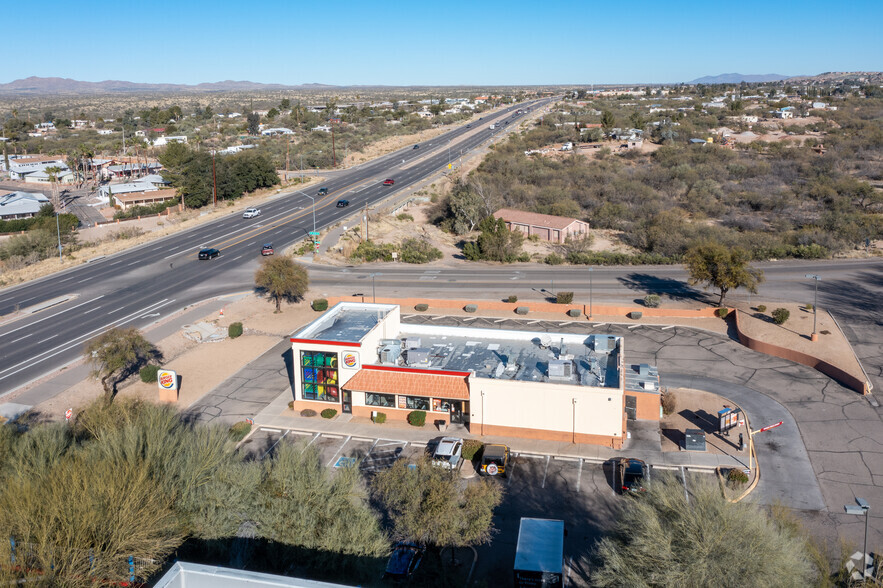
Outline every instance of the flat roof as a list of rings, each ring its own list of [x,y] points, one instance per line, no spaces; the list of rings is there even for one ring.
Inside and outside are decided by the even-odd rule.
[[[514,570],[559,573],[563,572],[564,521],[560,520],[529,518],[521,518],[514,566]]]
[[[625,366],[625,390],[637,391],[660,394],[659,377],[657,367],[647,364],[633,364]]]
[[[348,342],[359,342],[398,305],[394,305],[347,302],[340,302],[326,312],[319,318],[291,337],[295,339],[315,339],[321,341]]]
[[[405,324],[398,338],[404,342],[396,365],[410,368],[474,373],[476,377],[528,382],[539,382],[610,388],[619,388],[619,337],[604,334],[586,335],[436,326]],[[383,362],[377,357],[376,362],[380,365],[393,365]]]
[[[258,588],[262,587],[327,588],[348,588],[345,585],[263,573],[184,562],[175,562],[171,568],[158,580],[154,588],[234,588],[247,587]]]

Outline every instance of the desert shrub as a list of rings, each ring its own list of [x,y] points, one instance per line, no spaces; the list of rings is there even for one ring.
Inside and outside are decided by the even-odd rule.
[[[573,302],[574,294],[573,292],[558,292],[556,296],[556,302],[559,304],[570,304]]]
[[[401,213],[396,216],[397,220],[404,221],[413,222],[414,219],[413,216],[407,213]]]
[[[373,417],[372,419],[374,423],[381,424],[386,422],[387,416],[385,413],[381,412],[377,412]]]
[[[360,243],[350,257],[353,259],[361,260],[366,262],[381,261],[389,262],[393,260],[392,253],[396,251],[396,246],[393,244],[377,244],[372,241],[368,240]]]
[[[331,419],[335,417],[337,413],[337,411],[338,410],[329,408],[321,411],[321,417],[327,419]]]
[[[426,263],[443,258],[443,253],[426,240],[414,238],[410,238],[403,241],[400,246],[400,257],[402,262],[406,263],[419,264]]]
[[[417,427],[421,427],[425,424],[426,418],[426,412],[421,410],[416,410],[410,412],[407,416],[407,420],[410,425]]]
[[[510,303],[516,303],[518,299],[519,298],[515,295],[510,295],[507,300]]]
[[[649,308],[658,308],[661,303],[661,299],[659,295],[654,294],[650,294],[645,296],[643,300],[644,305]]]
[[[157,374],[159,367],[151,364],[146,366],[141,369],[139,373],[141,381],[147,383],[152,383],[157,381]]]
[[[551,253],[544,258],[544,263],[550,265],[560,265],[564,263],[564,258],[556,253]]]
[[[783,308],[778,308],[773,310],[771,314],[776,325],[780,325],[785,323],[790,317],[790,313],[787,309]]]
[[[311,409],[304,409],[300,411],[300,416],[305,417],[314,417],[318,414],[315,410]]]
[[[422,312],[428,310],[429,306],[428,304],[424,303],[419,303],[415,305],[415,310]]]
[[[716,309],[715,314],[720,318],[725,318],[727,317],[729,313],[729,309],[724,307],[723,307]]]
[[[464,311],[467,312],[472,313],[477,311],[478,307],[476,304],[468,304],[464,306]]]
[[[328,306],[328,301],[325,299],[317,299],[313,301],[311,305],[314,311],[323,311],[327,310]]]
[[[474,439],[467,439],[463,441],[462,452],[462,457],[464,460],[471,461],[476,457],[483,448],[483,444],[480,440]]]
[[[245,421],[241,421],[232,425],[229,430],[229,436],[231,440],[236,442],[240,441],[251,431],[252,425]]]
[[[808,303],[806,304],[805,305],[805,309],[808,311],[810,311],[814,310],[814,305],[809,303]]]
[[[232,339],[237,338],[243,334],[243,326],[241,322],[235,322],[230,324],[228,328],[228,337]]]
[[[762,313],[766,312],[767,308],[765,305],[758,305],[756,308],[757,311]]]
[[[527,252],[523,252],[517,256],[516,260],[523,263],[530,262],[531,260],[531,256]]]
[[[674,413],[677,407],[677,398],[675,392],[667,389],[661,393],[661,403],[664,415],[668,416]]]
[[[749,479],[747,474],[740,469],[732,468],[734,469],[730,469],[727,475],[727,482],[729,486],[734,488],[742,485],[748,482]]]

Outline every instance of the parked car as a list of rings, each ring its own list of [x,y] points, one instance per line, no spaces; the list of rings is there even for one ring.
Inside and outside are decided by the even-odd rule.
[[[390,186],[394,185],[395,181],[393,180],[395,179],[389,178],[385,180],[384,179],[383,185],[386,186]]]
[[[267,243],[269,244],[264,244],[261,251],[261,255],[264,256],[269,256],[274,255],[274,249],[272,245],[272,244]]]
[[[492,476],[500,475],[502,478],[507,476],[508,467],[510,456],[510,450],[506,445],[498,444],[488,444],[484,446],[479,470],[480,474]]]
[[[323,187],[318,189],[318,196],[324,196],[328,194],[328,189],[327,187]]]
[[[383,580],[403,581],[408,579],[418,568],[426,551],[424,547],[412,542],[400,542],[395,545],[394,549],[389,558],[385,572],[383,576]]]
[[[349,206],[349,201],[345,199],[341,199],[340,201],[339,199],[336,205],[339,208],[341,208]]]
[[[451,437],[444,437],[439,442],[433,453],[432,463],[437,466],[452,470],[458,469],[462,458],[462,439]]]
[[[619,491],[623,494],[632,494],[645,492],[644,481],[648,473],[648,469],[646,463],[640,459],[632,458],[620,458],[618,466],[620,486]]]
[[[261,215],[261,210],[256,208],[249,208],[243,212],[243,218],[248,219],[254,218]]]
[[[419,144],[415,144],[412,149],[419,149]]]
[[[199,251],[198,258],[200,260],[208,260],[219,256],[221,252],[217,249],[213,248],[206,248]]]

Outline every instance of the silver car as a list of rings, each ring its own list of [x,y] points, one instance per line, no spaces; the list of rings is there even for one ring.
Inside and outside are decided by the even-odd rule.
[[[463,442],[462,439],[451,437],[444,437],[439,442],[433,454],[432,463],[437,466],[452,470],[458,469],[461,461],[462,447]]]

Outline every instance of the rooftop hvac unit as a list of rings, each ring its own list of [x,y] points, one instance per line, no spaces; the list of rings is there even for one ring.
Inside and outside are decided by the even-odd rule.
[[[406,363],[409,365],[416,365],[422,363],[428,363],[431,350],[430,348],[413,348],[407,350]]]
[[[600,352],[609,352],[609,336],[602,336],[594,335],[593,338],[593,350]]]
[[[650,372],[650,368],[649,364],[643,363],[639,364],[639,368],[638,371],[639,375],[644,376],[648,376]]]
[[[573,364],[571,361],[555,360],[549,361],[549,378],[571,379],[573,372]]]
[[[653,391],[657,388],[656,387],[655,383],[651,381],[644,381],[643,384],[643,388],[649,391]]]
[[[421,337],[407,337],[402,340],[403,347],[408,350],[421,347]]]
[[[496,378],[500,378],[504,372],[506,367],[503,362],[499,362],[496,367],[494,373],[494,374]]]
[[[390,346],[388,345],[396,346],[400,346],[401,342],[397,339],[381,339],[380,342],[380,346]]]
[[[381,364],[396,364],[401,354],[401,347],[397,346],[389,345],[381,348],[379,354]]]

